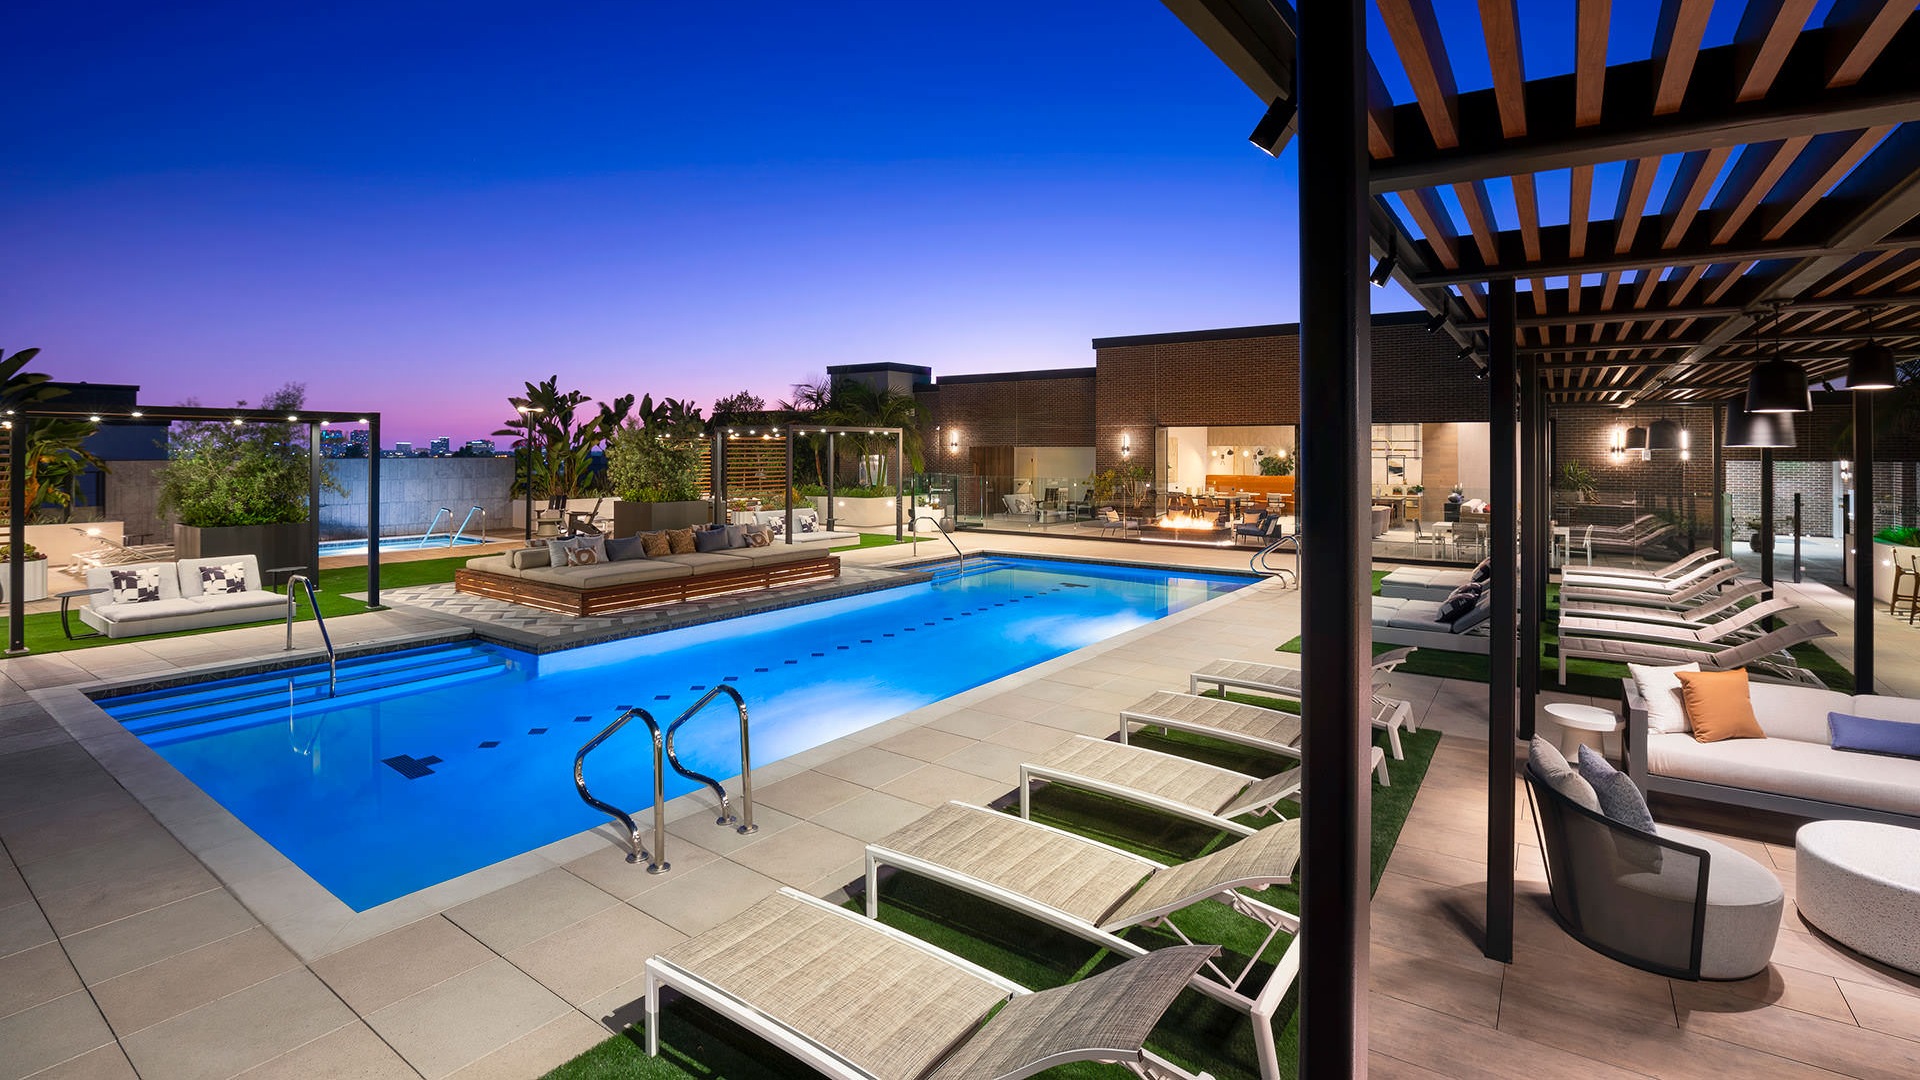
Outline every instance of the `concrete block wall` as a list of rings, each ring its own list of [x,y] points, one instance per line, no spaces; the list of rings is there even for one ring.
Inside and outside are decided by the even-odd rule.
[[[489,529],[510,529],[514,462],[509,458],[448,458],[382,459],[380,501],[381,535],[418,535],[426,530],[441,506],[450,509],[452,521],[435,530],[457,528],[471,506],[480,505],[486,510]],[[368,461],[341,458],[332,462],[334,478],[348,491],[345,496],[323,491],[320,518],[322,539],[365,536],[367,531],[366,493]],[[477,514],[470,530],[481,527]]]

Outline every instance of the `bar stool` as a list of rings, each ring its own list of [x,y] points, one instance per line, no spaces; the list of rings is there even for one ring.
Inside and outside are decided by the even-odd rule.
[[[1903,603],[1907,610],[1906,617],[1911,625],[1920,617],[1920,555],[1909,555],[1907,566],[1899,565],[1897,554],[1894,558],[1894,579],[1889,607],[1890,617],[1900,617],[1900,609]]]

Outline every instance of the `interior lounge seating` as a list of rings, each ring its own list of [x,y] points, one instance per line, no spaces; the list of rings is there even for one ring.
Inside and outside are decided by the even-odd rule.
[[[647,1052],[659,1055],[660,990],[667,986],[749,1030],[820,1074],[838,1080],[968,1080],[1027,1077],[1055,1065],[1079,1061],[1116,1062],[1154,1080],[1198,1080],[1192,1074],[1144,1049],[1144,1040],[1181,991],[1218,949],[1191,945],[1160,950],[1078,982],[1034,992],[897,929],[784,887],[740,914],[649,959],[645,964]]]

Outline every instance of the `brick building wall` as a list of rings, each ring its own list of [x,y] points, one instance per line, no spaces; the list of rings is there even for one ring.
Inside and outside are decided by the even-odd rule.
[[[1603,505],[1634,504],[1635,511],[1621,511],[1613,516],[1623,520],[1634,512],[1650,512],[1692,518],[1703,532],[1711,529],[1714,483],[1712,453],[1713,425],[1711,410],[1648,407],[1625,410],[1586,406],[1549,410],[1554,432],[1554,455],[1550,465],[1555,476],[1567,462],[1578,462],[1593,474],[1598,500]],[[1620,462],[1610,460],[1609,448],[1616,428],[1648,425],[1663,418],[1680,423],[1690,438],[1690,459],[1682,463],[1677,453],[1662,451],[1643,461],[1637,452],[1625,454]],[[1618,523],[1597,513],[1590,516],[1599,524]],[[1575,513],[1560,520],[1585,521],[1581,513]],[[1556,492],[1556,510],[1565,509]]]
[[[926,446],[936,447],[935,427],[943,429],[934,458],[947,457],[945,429],[958,428],[963,454],[967,446],[1087,446],[1093,443],[1095,404],[1095,371],[1089,368],[985,376],[952,376],[917,391],[916,396],[927,409]]]

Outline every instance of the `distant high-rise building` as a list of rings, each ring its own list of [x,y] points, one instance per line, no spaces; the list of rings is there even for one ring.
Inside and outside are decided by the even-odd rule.
[[[413,444],[410,442],[402,441],[394,443],[394,454],[398,457],[413,457]]]
[[[370,432],[365,429],[358,429],[349,433],[348,440],[352,445],[360,447],[364,449],[370,445]]]
[[[323,428],[320,434],[320,444],[322,456],[329,458],[337,458],[344,455],[347,445],[347,434],[343,430],[332,428]]]
[[[490,439],[474,439],[465,444],[465,451],[471,456],[495,456],[497,452],[494,441]]]
[[[450,437],[442,436],[430,440],[429,447],[429,455],[436,457],[447,456],[450,452]]]

